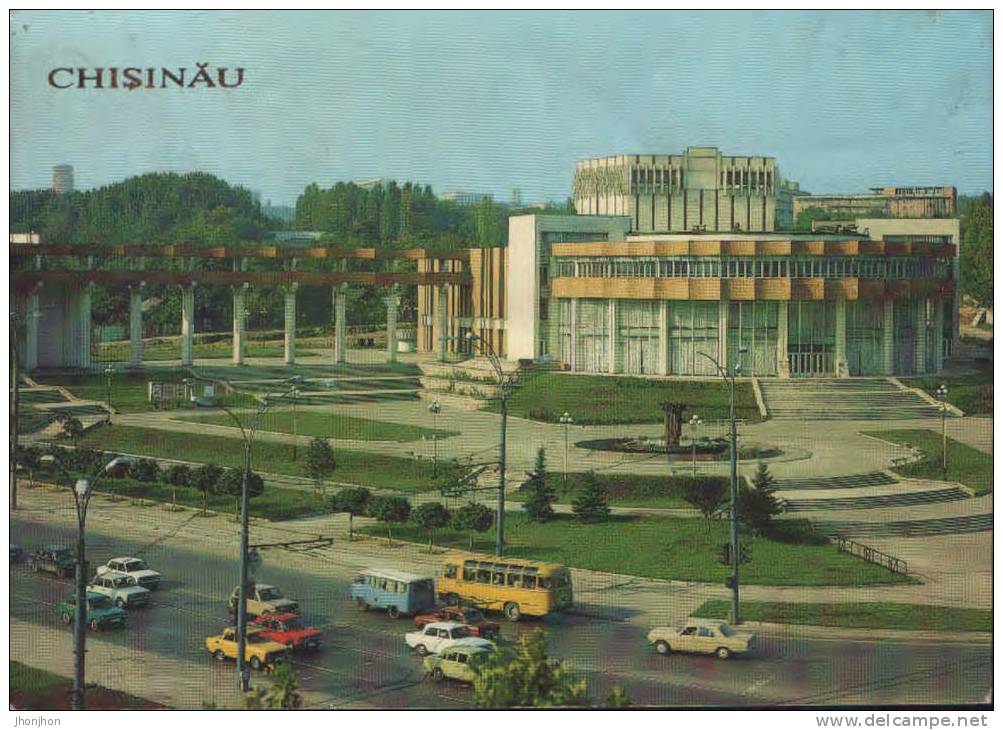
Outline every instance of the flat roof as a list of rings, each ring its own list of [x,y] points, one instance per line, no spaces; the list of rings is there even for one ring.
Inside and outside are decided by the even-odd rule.
[[[361,574],[372,575],[378,577],[390,579],[408,583],[420,580],[431,580],[432,576],[411,573],[394,569],[368,568],[360,571]]]

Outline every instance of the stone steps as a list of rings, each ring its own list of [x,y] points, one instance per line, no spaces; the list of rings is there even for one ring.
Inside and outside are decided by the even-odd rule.
[[[991,531],[993,527],[993,513],[930,519],[887,522],[819,521],[814,522],[815,527],[824,534],[851,536],[887,537],[917,537]]]
[[[760,385],[764,401],[771,418],[782,420],[892,420],[933,418],[940,417],[940,410],[913,392],[900,389],[884,378],[870,379],[782,381],[778,380],[761,380]]]
[[[885,472],[869,472],[860,474],[829,477],[817,477],[798,479],[775,479],[775,485],[778,490],[809,490],[816,489],[823,490],[893,485],[900,482]]]
[[[913,492],[891,494],[828,498],[783,500],[785,511],[792,512],[857,509],[869,509],[895,507],[907,507],[968,499],[970,494],[959,488],[950,486],[950,488]]]

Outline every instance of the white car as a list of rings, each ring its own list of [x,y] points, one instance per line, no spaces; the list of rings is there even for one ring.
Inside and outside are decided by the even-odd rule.
[[[456,622],[433,622],[428,624],[420,630],[406,633],[405,638],[406,643],[421,656],[429,654],[438,654],[447,648],[457,646],[475,646],[493,649],[494,645],[491,641],[471,635],[470,627]]]
[[[87,591],[107,596],[118,608],[136,608],[149,605],[150,591],[146,588],[139,586],[133,577],[118,571],[106,571],[95,576],[87,586]]]
[[[97,567],[97,572],[99,576],[109,571],[123,573],[133,577],[140,586],[152,591],[157,590],[162,575],[158,572],[150,569],[143,560],[132,557],[122,557],[109,560],[106,565]]]
[[[726,659],[735,654],[750,652],[755,644],[755,636],[751,633],[737,631],[725,622],[720,620],[690,619],[678,627],[668,627],[656,628],[649,632],[647,639],[659,654],[666,655],[673,651],[712,654],[721,659]]]

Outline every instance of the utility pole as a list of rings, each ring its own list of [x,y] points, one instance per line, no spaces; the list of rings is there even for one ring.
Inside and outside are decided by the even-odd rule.
[[[10,316],[10,325],[9,338],[11,353],[11,397],[10,440],[10,506],[12,510],[17,509],[17,464],[19,436],[18,432],[19,422],[19,383],[17,342],[16,333],[16,313],[12,312]]]

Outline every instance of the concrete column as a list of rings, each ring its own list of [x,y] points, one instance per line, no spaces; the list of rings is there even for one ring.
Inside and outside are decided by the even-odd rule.
[[[943,335],[946,305],[941,297],[934,300],[934,316],[932,336],[935,338],[933,352],[934,360],[931,364],[934,372],[940,372],[944,367],[944,339]]]
[[[894,322],[894,300],[890,299],[885,299],[882,303],[882,373],[886,375],[893,375],[895,371],[895,352],[894,339],[895,335]]]
[[[663,375],[667,375],[669,371],[669,341],[668,328],[669,322],[668,301],[663,300],[659,302],[659,318],[658,361],[658,374]]]
[[[617,330],[617,301],[612,298],[608,300],[608,372],[613,373],[617,372],[617,345],[618,341]]]
[[[347,290],[341,285],[334,286],[334,340],[333,344],[334,358],[335,363],[342,363],[346,362],[346,340],[347,324],[346,320]]]
[[[446,361],[448,298],[448,291],[445,285],[441,285],[437,287],[436,293],[437,299],[435,315],[437,319],[436,333],[438,337],[437,358],[441,363]]]
[[[847,358],[846,341],[846,299],[837,299],[835,303],[835,328],[834,361],[835,369],[837,377],[849,377]]]
[[[181,362],[184,367],[193,365],[194,308],[194,292],[195,288],[193,284],[181,286],[182,301],[181,342]]]
[[[729,301],[724,299],[719,301],[718,340],[718,360],[725,368],[727,372],[731,372],[735,363],[728,363],[728,357],[727,340],[729,321]],[[743,363],[744,374],[751,373],[751,366],[747,363]]]
[[[392,294],[384,297],[384,302],[387,308],[387,362],[392,363],[397,361],[397,331],[398,309],[400,302],[400,295],[396,294]]]
[[[24,351],[22,360],[25,371],[30,372],[38,368],[38,324],[41,314],[39,303],[39,295],[36,289],[26,296],[25,307],[25,340]]]
[[[926,361],[928,329],[927,322],[927,299],[922,298],[915,301],[915,309],[914,366],[914,373],[921,374],[927,372],[927,365]]]
[[[79,321],[78,329],[79,335],[78,344],[79,342],[78,366],[84,369],[90,369],[92,365],[91,354],[91,306],[92,284],[87,283],[81,289],[78,301],[77,314]]]
[[[578,299],[573,297],[570,301],[570,357],[571,361],[569,364],[571,372],[577,371],[577,321]]]
[[[295,339],[296,317],[296,300],[297,284],[292,284],[285,289],[284,294],[284,364],[291,365],[295,364]]]
[[[142,285],[129,287],[129,329],[130,351],[130,367],[142,367]]]
[[[247,283],[233,288],[233,321],[232,344],[232,362],[236,365],[242,365],[244,357],[244,336],[246,321],[246,311],[245,296]]]
[[[778,308],[777,325],[777,376],[784,378],[790,378],[790,367],[788,355],[788,313],[789,315],[788,303],[786,300],[782,300],[777,303]]]

